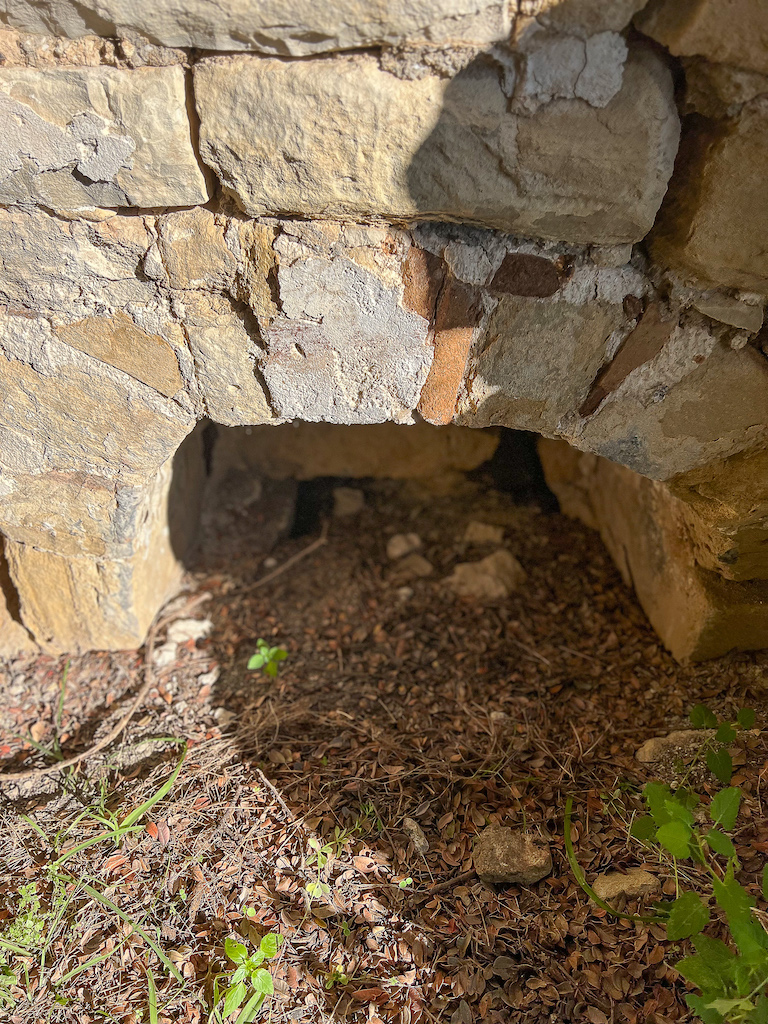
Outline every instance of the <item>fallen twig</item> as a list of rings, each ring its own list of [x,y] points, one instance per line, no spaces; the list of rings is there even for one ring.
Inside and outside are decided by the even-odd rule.
[[[278,577],[314,551],[327,543],[328,524],[324,521],[320,536],[306,547],[289,558],[279,566],[253,583],[235,590],[229,593],[249,593],[265,585]]]

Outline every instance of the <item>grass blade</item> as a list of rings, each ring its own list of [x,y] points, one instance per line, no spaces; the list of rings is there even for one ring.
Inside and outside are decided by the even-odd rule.
[[[171,775],[155,794],[128,815],[121,824],[121,827],[129,827],[133,825],[149,810],[169,793],[175,782],[178,776],[185,759],[187,751],[186,742],[183,746],[182,753],[176,766]]]

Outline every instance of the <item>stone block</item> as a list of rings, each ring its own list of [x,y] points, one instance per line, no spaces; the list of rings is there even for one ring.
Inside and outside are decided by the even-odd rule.
[[[520,0],[518,5],[519,13],[515,28],[517,38],[537,28],[543,27],[553,31],[587,38],[606,31],[619,32],[624,29],[637,11],[643,7],[647,0],[612,0],[608,3],[603,0]]]
[[[763,581],[741,582],[727,580],[697,563],[688,530],[689,510],[667,487],[599,457],[567,449],[565,442],[541,440],[540,451],[547,483],[560,500],[562,510],[596,527],[625,580],[633,588],[642,607],[665,646],[683,663],[720,656],[732,650],[752,650],[768,646],[768,583]]]
[[[6,0],[1,20],[24,31],[76,37],[91,33],[108,37],[141,35],[165,46],[231,51],[250,50],[287,56],[301,56],[341,49],[353,49],[413,39],[435,42],[459,41],[485,45],[510,35],[509,5],[499,0],[410,0],[391,3],[380,0],[335,0],[321,5],[307,0],[230,0],[223,5],[215,0],[187,0],[182,6],[172,0],[159,0],[151,4],[126,0]]]
[[[762,170],[768,158],[768,98],[758,98],[746,104],[735,117],[719,122],[698,119],[685,136],[673,178],[651,239],[652,254],[660,265],[670,267],[683,278],[698,282],[768,294],[768,256],[764,242],[768,226],[768,183]]]
[[[768,75],[768,7],[760,0],[683,0],[653,0],[635,17],[635,25],[642,32],[661,43],[677,56],[702,55],[711,61],[754,70]]]
[[[303,480],[325,477],[419,479],[470,471],[491,458],[498,444],[498,433],[451,426],[435,427],[421,422],[407,426],[391,423],[349,426],[297,422],[293,424],[222,430],[218,432],[215,453],[216,474],[224,476],[231,470],[247,470],[250,474],[279,479],[293,478]]]
[[[406,81],[382,69],[374,56],[362,55],[319,61],[290,62],[241,56],[204,59],[195,66],[195,97],[201,120],[200,154],[240,205],[250,216],[277,215],[347,219],[382,217],[395,220],[432,219],[463,220],[521,234],[584,243],[615,244],[642,239],[652,224],[672,170],[679,134],[670,73],[658,56],[642,48],[629,54],[620,91],[601,109],[579,99],[551,101],[527,116],[510,113],[499,66],[490,54],[480,56],[452,78],[429,75]]]
[[[205,203],[208,198],[207,186],[193,147],[186,101],[185,75],[181,67],[143,68],[133,71],[103,67],[44,69],[19,68],[0,69],[0,203],[37,203],[54,211],[74,211],[95,208],[178,206]]]

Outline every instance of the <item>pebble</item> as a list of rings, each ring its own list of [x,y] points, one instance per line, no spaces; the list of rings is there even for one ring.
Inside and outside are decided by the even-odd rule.
[[[425,578],[431,576],[434,571],[432,564],[420,554],[414,552],[406,556],[398,562],[394,572],[398,579],[407,580],[418,578]]]
[[[220,666],[216,666],[208,672],[200,675],[197,677],[197,681],[201,686],[212,686],[218,680],[220,673]]]
[[[333,488],[333,517],[340,518],[350,517],[358,514],[365,507],[365,495],[363,491],[357,488],[341,487]]]
[[[414,533],[409,533],[405,534],[396,534],[389,538],[386,549],[387,553],[387,557],[391,560],[398,560],[409,554],[418,550],[422,545],[422,541],[418,534]]]
[[[514,884],[531,885],[550,874],[552,870],[552,860],[549,845],[537,837],[505,826],[491,825],[484,829],[476,839],[473,853],[475,869],[480,879],[489,884]]]
[[[504,534],[504,528],[502,527],[474,520],[469,522],[466,528],[464,536],[464,542],[471,545],[492,545],[497,546],[502,543]]]
[[[457,564],[452,574],[445,580],[445,584],[458,596],[472,598],[482,603],[505,599],[525,581],[527,575],[519,562],[507,550],[501,549],[479,561]]]
[[[421,856],[425,856],[429,850],[429,843],[424,832],[418,823],[413,818],[405,817],[402,824],[404,832],[413,846],[416,853]]]
[[[214,717],[216,720],[219,727],[223,729],[228,727],[236,717],[235,713],[223,707],[219,707],[214,712]]]
[[[171,664],[176,660],[178,651],[178,644],[175,642],[168,642],[154,649],[153,657],[153,664],[156,669],[160,669],[166,667]]]
[[[701,744],[715,735],[714,730],[703,729],[691,730],[672,731],[666,736],[654,737],[646,741],[636,752],[635,757],[640,763],[655,763],[673,757],[681,759],[685,762],[690,761]]]
[[[661,888],[661,884],[658,878],[649,872],[639,868],[631,868],[625,873],[616,871],[603,874],[596,879],[592,886],[595,892],[601,899],[609,901],[623,895],[630,899],[659,892]]]
[[[213,625],[212,620],[208,619],[197,620],[195,619],[179,619],[171,624],[168,628],[167,637],[168,642],[177,644],[205,638],[210,634]]]

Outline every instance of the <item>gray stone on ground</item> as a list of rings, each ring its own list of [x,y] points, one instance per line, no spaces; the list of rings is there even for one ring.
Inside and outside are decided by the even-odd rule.
[[[446,586],[458,596],[474,599],[481,602],[491,602],[504,599],[521,585],[527,577],[525,571],[518,561],[508,551],[501,549],[479,561],[458,564],[451,575],[445,581]]]
[[[423,556],[416,552],[413,552],[397,562],[393,570],[393,574],[397,580],[406,582],[418,578],[425,578],[431,576],[434,571],[432,564]]]
[[[421,856],[425,856],[429,849],[429,842],[420,825],[412,818],[406,816],[403,820],[403,830],[406,835],[413,846],[416,853]]]
[[[596,894],[603,900],[610,901],[623,895],[628,898],[636,898],[658,892],[661,888],[661,883],[656,876],[640,868],[631,868],[625,873],[616,871],[603,874],[594,881],[592,886]]]
[[[403,534],[395,534],[387,541],[387,555],[390,560],[397,560],[421,548],[422,544],[421,538],[414,532]]]
[[[465,531],[464,538],[465,543],[481,546],[489,544],[497,546],[502,543],[504,534],[504,527],[473,520],[468,523]]]
[[[343,518],[356,515],[365,507],[365,496],[363,491],[356,488],[342,487],[338,487],[333,489],[333,516],[337,518]]]
[[[686,761],[690,761],[700,745],[714,736],[714,730],[692,729],[671,731],[668,735],[650,738],[636,751],[636,759],[642,763],[654,763],[674,757]]]
[[[541,839],[505,826],[490,825],[476,839],[474,849],[474,866],[479,877],[485,882],[491,884],[511,884],[532,885],[552,872],[552,860],[549,846]]]

